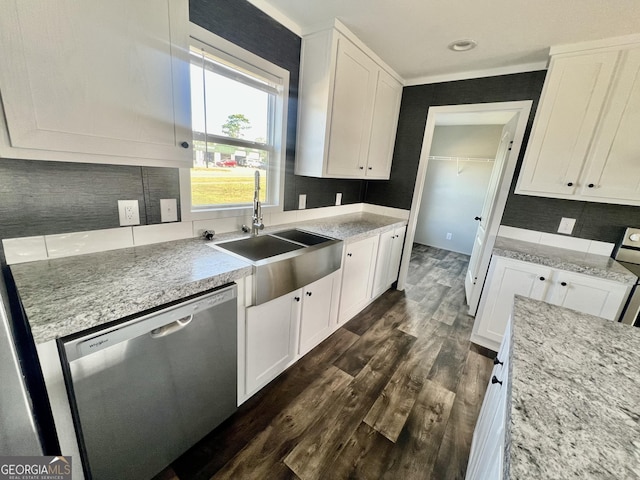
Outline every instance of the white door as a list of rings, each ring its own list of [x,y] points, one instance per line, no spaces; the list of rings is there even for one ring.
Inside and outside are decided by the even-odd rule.
[[[335,75],[327,167],[327,173],[333,176],[356,177],[364,177],[367,158],[373,108],[373,103],[378,69],[376,64],[357,47],[344,39],[339,38]]]
[[[465,281],[465,292],[470,315],[475,315],[479,301],[480,296],[488,263],[493,245],[487,245],[486,239],[488,227],[493,219],[495,205],[497,196],[504,173],[507,158],[511,150],[519,115],[515,114],[513,118],[504,126],[487,190],[482,209],[476,217],[479,222]]]
[[[604,114],[603,119],[594,139],[587,166],[587,172],[583,179],[581,192],[583,196],[640,202],[640,137],[638,130],[640,123],[640,47],[625,52],[625,62],[618,76],[618,80]]]

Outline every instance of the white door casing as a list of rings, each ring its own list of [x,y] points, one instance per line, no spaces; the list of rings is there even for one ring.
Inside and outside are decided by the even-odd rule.
[[[503,173],[494,202],[493,215],[488,225],[485,240],[484,252],[489,252],[489,255],[483,254],[479,261],[477,284],[483,285],[490,259],[490,253],[493,247],[508,195],[522,143],[532,104],[531,100],[522,101],[430,107],[428,112],[419,165],[407,228],[407,232],[398,281],[398,290],[404,289],[408,273],[410,257],[416,230],[418,214],[424,186],[435,125],[438,114],[457,113],[469,113],[510,112],[519,113],[513,143],[503,168]]]

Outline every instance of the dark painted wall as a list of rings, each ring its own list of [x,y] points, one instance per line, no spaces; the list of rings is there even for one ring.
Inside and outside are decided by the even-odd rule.
[[[336,193],[341,192],[343,204],[357,203],[363,200],[365,182],[360,180],[339,180],[294,176],[297,112],[297,96],[299,79],[301,38],[246,1],[230,0],[190,0],[190,18],[192,22],[289,71],[290,81],[288,119],[284,210],[294,210],[298,208],[298,194],[307,194],[307,208],[313,208],[334,205]]]
[[[87,164],[75,163],[0,159],[0,238],[7,238],[36,235],[40,235],[119,227],[117,199],[137,199],[139,203],[141,224],[160,223],[160,198],[179,198],[178,169]]]
[[[368,183],[364,202],[406,209],[410,208],[417,173],[428,109],[432,106],[530,100],[534,102],[525,135],[523,146],[502,221],[506,225],[552,233],[556,233],[561,217],[577,218],[576,225],[572,236],[616,243],[621,237],[626,226],[640,226],[640,207],[603,204],[518,195],[513,194],[546,73],[546,71],[534,72],[409,87],[404,87],[390,181]]]

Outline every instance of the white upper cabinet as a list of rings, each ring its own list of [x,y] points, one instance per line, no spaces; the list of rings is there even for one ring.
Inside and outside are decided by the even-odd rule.
[[[45,2],[34,0],[7,0],[0,18],[0,90],[5,117],[0,138],[0,157],[161,166],[189,166],[192,157],[191,138],[190,91],[188,53],[188,0],[121,0],[99,1],[49,0]]]
[[[640,138],[636,133],[640,112],[640,43],[628,43],[621,45],[611,45],[601,48],[586,47],[582,50],[564,48],[552,49],[552,58],[517,187],[515,193],[597,202],[640,205]]]
[[[342,25],[336,21],[336,27],[304,36],[302,50],[296,161],[296,174],[316,177],[389,179],[390,170],[402,92],[402,86],[397,75],[370,52]]]
[[[640,47],[625,52],[624,61],[606,109],[603,114],[601,125],[594,138],[593,146],[588,158],[581,194],[592,199],[627,199],[636,204],[640,204],[640,137],[639,133],[640,119]]]

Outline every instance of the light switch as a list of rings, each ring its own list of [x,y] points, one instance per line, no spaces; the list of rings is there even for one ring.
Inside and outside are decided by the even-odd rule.
[[[306,209],[306,194],[300,194],[299,197],[299,209]]]
[[[563,217],[561,220],[560,224],[557,231],[560,233],[564,234],[571,235],[576,222],[576,219],[572,218],[567,218]]]
[[[336,197],[335,204],[336,206],[340,206],[342,203],[342,193],[336,193]]]
[[[177,199],[160,199],[161,218],[161,222],[175,222],[178,220],[177,213]]]

